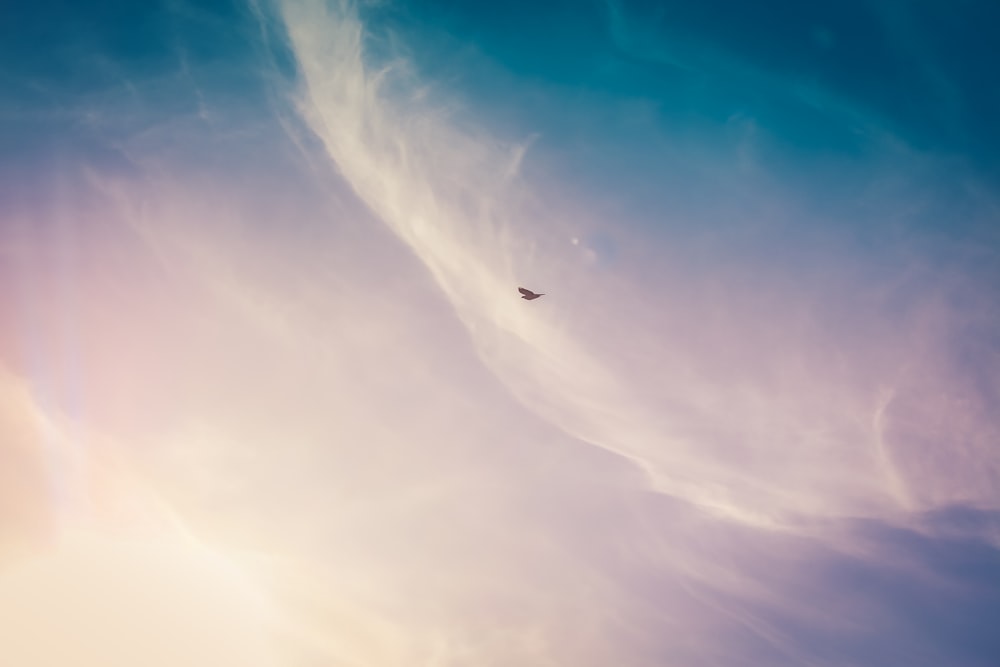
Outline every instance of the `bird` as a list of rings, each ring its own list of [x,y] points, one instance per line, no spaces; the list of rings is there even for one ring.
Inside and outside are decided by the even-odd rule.
[[[544,293],[535,293],[523,287],[519,287],[518,290],[522,296],[521,298],[527,300],[533,300],[538,298],[544,295]]]

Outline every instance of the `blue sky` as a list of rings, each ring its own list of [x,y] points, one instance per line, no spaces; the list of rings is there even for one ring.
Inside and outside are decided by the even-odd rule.
[[[592,2],[503,3],[173,0],[169,2],[38,2],[10,8],[0,26],[0,530],[0,663],[107,665],[469,665],[996,665],[1000,659],[994,619],[1000,614],[1000,237],[1000,143],[992,3]],[[535,302],[518,299],[519,284],[547,294]]]

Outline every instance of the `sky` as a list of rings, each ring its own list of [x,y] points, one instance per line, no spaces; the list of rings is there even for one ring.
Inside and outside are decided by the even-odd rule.
[[[994,666],[1000,663],[1000,160],[995,2],[870,0],[819,2],[708,0],[461,3],[438,0],[154,0],[149,2],[42,0],[4,8],[0,28],[0,574],[0,665],[39,666],[455,667],[473,665],[681,667]],[[518,285],[546,294],[533,302],[519,299]]]

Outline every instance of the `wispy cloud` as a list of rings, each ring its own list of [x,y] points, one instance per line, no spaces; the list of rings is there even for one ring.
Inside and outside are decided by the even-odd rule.
[[[303,112],[347,182],[380,219],[424,262],[471,332],[483,359],[527,406],[568,433],[628,457],[648,472],[657,488],[742,520],[768,523],[793,515],[871,515],[961,501],[990,504],[996,500],[987,478],[974,482],[989,448],[976,446],[978,465],[934,477],[919,463],[945,444],[887,444],[891,429],[932,406],[910,407],[903,415],[895,398],[916,356],[937,355],[949,342],[928,329],[951,321],[932,301],[921,299],[897,319],[882,314],[893,294],[880,297],[860,278],[816,276],[795,287],[713,263],[714,277],[700,273],[674,276],[662,267],[644,284],[622,272],[613,277],[585,272],[567,241],[574,227],[522,181],[506,177],[516,146],[506,147],[463,126],[427,99],[417,99],[417,75],[397,61],[383,65],[366,57],[364,28],[352,7],[288,2],[283,9],[303,77]],[[503,297],[519,281],[566,285],[585,297],[562,297],[531,311]],[[901,343],[898,337],[907,328],[917,337]],[[828,312],[845,308],[839,323]],[[977,433],[990,428],[988,419],[977,424]]]

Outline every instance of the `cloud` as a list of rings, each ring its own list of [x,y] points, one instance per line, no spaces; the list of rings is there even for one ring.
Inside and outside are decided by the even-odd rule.
[[[939,330],[954,316],[930,300],[918,299],[896,319],[883,315],[896,295],[865,284],[870,268],[859,264],[860,277],[803,272],[800,284],[789,283],[782,263],[754,277],[755,266],[731,268],[718,263],[687,273],[669,268],[676,255],[665,249],[660,267],[631,248],[631,267],[614,274],[585,272],[571,224],[523,180],[510,177],[510,163],[522,152],[469,128],[465,116],[418,95],[418,76],[402,61],[374,62],[364,46],[371,37],[350,5],[288,1],[281,8],[302,75],[301,111],[356,196],[420,258],[471,334],[481,359],[525,406],[566,433],[626,457],[648,473],[654,487],[738,520],[777,526],[790,516],[878,516],[955,501],[993,504],[997,500],[982,465],[993,471],[997,461],[986,447],[974,446],[976,465],[932,473],[921,464],[946,444],[897,445],[898,425],[929,408],[948,421],[958,416],[923,402],[902,412],[898,383],[919,356],[925,360],[955,340]],[[553,297],[533,310],[504,297],[511,287],[522,282],[551,292]],[[916,338],[901,342],[897,332],[917,326]],[[994,428],[982,413],[973,430]]]

